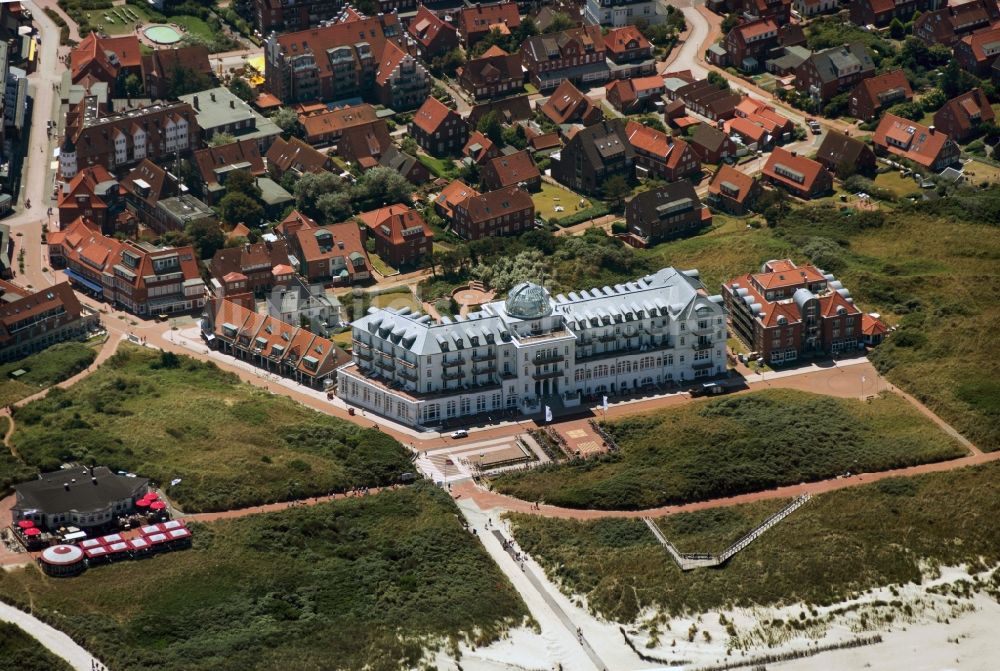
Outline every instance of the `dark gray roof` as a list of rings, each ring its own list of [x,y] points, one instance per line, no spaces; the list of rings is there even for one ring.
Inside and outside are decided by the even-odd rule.
[[[588,163],[593,167],[603,166],[605,160],[624,153],[627,158],[634,157],[634,149],[628,139],[624,121],[620,119],[603,121],[580,131],[571,139],[567,147],[574,145],[583,151]]]
[[[727,138],[724,132],[707,124],[699,124],[692,133],[690,139],[692,143],[697,144],[710,151],[717,151],[723,144]]]
[[[862,72],[874,69],[874,64],[868,51],[862,43],[856,42],[847,45],[830,48],[813,54],[811,58],[819,74],[821,80],[826,83],[839,79],[839,72],[858,66]]]
[[[40,475],[39,479],[20,484],[15,486],[17,501],[15,508],[21,510],[35,509],[43,513],[50,514],[74,511],[83,512],[104,509],[112,502],[134,497],[144,493],[148,487],[149,479],[119,475],[104,467],[89,468],[75,467]]]

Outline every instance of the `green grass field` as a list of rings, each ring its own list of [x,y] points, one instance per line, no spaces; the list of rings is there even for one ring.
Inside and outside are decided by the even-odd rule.
[[[79,342],[59,343],[33,355],[0,366],[0,406],[5,406],[37,393],[86,369],[96,358],[95,347]],[[20,369],[28,371],[16,379],[11,377],[11,373]]]
[[[917,195],[921,192],[921,188],[917,185],[911,177],[901,177],[898,171],[894,170],[877,175],[874,181],[877,186],[890,190],[899,198],[913,195]]]
[[[433,157],[423,153],[417,153],[417,159],[437,177],[442,177],[450,179],[454,178],[458,174],[458,169],[452,160],[444,158]]]
[[[593,611],[619,621],[633,621],[647,606],[673,614],[701,612],[721,607],[784,604],[802,601],[817,604],[833,603],[864,589],[921,580],[921,562],[950,566],[968,561],[977,571],[1000,561],[1000,527],[992,522],[1000,515],[1000,464],[993,464],[907,479],[893,479],[818,496],[766,533],[720,569],[681,572],[641,521],[613,519],[581,522],[511,514],[518,544],[539,561],[567,594],[582,594]],[[764,519],[770,511],[761,503],[673,516],[658,520],[670,540],[685,551],[705,551],[708,544],[720,549]]]
[[[591,201],[566,188],[548,183],[543,181],[539,192],[531,195],[536,209],[536,215],[547,220],[552,217],[559,218],[566,217],[589,206]],[[578,207],[582,197],[588,204],[582,208]],[[556,205],[565,208],[562,212],[555,212]]]
[[[408,308],[414,311],[421,310],[420,305],[407,285],[380,290],[376,288],[370,291],[366,291],[362,289],[350,289],[336,295],[342,306],[343,314],[352,321],[364,316],[370,307],[392,308],[397,309]]]
[[[478,645],[493,640],[509,626],[523,623],[528,613],[519,596],[474,537],[462,529],[455,506],[445,493],[424,483],[403,490],[194,527],[194,548],[141,561],[124,562],[92,569],[75,579],[48,580],[35,567],[0,574],[0,597],[26,608],[83,644],[114,671],[222,671],[252,669],[365,669],[376,671],[419,668],[425,646],[445,646],[462,639]]]
[[[62,659],[53,654],[43,647],[39,642],[18,626],[7,622],[0,622],[0,671],[70,671],[71,667]]]
[[[13,442],[22,458],[29,466],[52,471],[65,462],[102,465],[138,473],[164,485],[176,477],[183,480],[178,486],[166,488],[170,496],[189,512],[236,508],[362,486],[382,485],[396,482],[401,473],[412,470],[409,457],[400,444],[383,433],[315,412],[282,396],[276,396],[248,384],[210,364],[179,356],[175,368],[158,353],[123,344],[117,353],[95,372],[67,390],[53,389],[47,397],[16,410]]]
[[[621,448],[618,454],[502,475],[492,481],[497,490],[523,499],[576,508],[635,509],[710,499],[836,476],[847,471],[870,472],[963,456],[965,450],[897,395],[887,393],[869,403],[786,390],[772,390],[708,401],[611,422],[605,426]]]

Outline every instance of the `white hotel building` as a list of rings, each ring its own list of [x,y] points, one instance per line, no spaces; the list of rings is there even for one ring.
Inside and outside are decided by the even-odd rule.
[[[667,268],[629,283],[552,297],[542,286],[524,282],[512,289],[506,300],[489,303],[478,313],[440,321],[406,309],[370,308],[369,314],[353,323],[353,361],[338,370],[338,395],[348,404],[365,408],[404,425],[433,427],[456,418],[512,410],[527,414],[541,412],[545,405],[555,408],[578,406],[586,396],[623,394],[672,382],[681,383],[726,372],[726,329],[722,296],[708,296],[696,272]]]

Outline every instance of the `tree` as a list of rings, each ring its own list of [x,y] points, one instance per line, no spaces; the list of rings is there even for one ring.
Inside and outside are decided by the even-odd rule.
[[[849,108],[850,92],[845,92],[831,98],[823,109],[823,114],[830,118],[836,118],[844,115],[848,112]]]
[[[443,76],[454,77],[457,69],[466,63],[466,58],[465,54],[460,48],[456,48],[442,55],[435,57],[431,63],[431,68],[432,74],[439,77]]]
[[[282,131],[283,136],[286,140],[292,137],[302,138],[304,134],[304,130],[295,111],[287,107],[281,107],[272,114],[270,118]]]
[[[543,32],[547,34],[556,33],[571,29],[576,25],[570,16],[562,12],[555,12],[552,16],[550,23],[544,30]]]
[[[190,68],[175,64],[171,70],[169,77],[166,78],[168,84],[167,86],[166,97],[170,99],[175,99],[183,95],[207,89],[212,86],[212,82],[211,78]]]
[[[708,71],[707,79],[709,83],[721,89],[729,89],[730,86],[727,78],[716,71]]]
[[[295,195],[297,207],[306,215],[315,218],[320,217],[318,204],[319,198],[325,194],[333,194],[345,191],[345,183],[337,176],[328,172],[315,173],[308,173],[300,177],[294,186],[293,194]]]
[[[971,74],[961,69],[956,59],[951,59],[945,68],[940,80],[940,87],[946,98],[950,99],[967,92],[971,90],[979,85],[979,80]]]
[[[229,90],[240,99],[248,102],[254,98],[254,90],[246,80],[240,77],[233,77],[228,86]]]
[[[520,150],[527,148],[527,140],[523,126],[516,124],[516,125],[505,127],[502,131],[502,140],[504,144],[510,145]]]
[[[612,175],[603,182],[602,190],[605,200],[612,204],[612,207],[617,207],[630,191],[630,188],[626,179],[621,175]]]
[[[419,148],[418,144],[412,136],[406,134],[400,142],[401,151],[407,154],[416,155]]]
[[[494,142],[498,144],[502,142],[502,125],[498,114],[494,111],[490,111],[481,117],[477,124],[477,130]]]
[[[253,199],[259,199],[262,193],[260,187],[257,185],[256,180],[250,172],[245,170],[237,170],[228,174],[225,181],[225,186],[227,194],[236,193],[241,193]]]
[[[235,136],[230,133],[224,132],[216,132],[211,137],[208,142],[209,147],[218,147],[236,142]]]
[[[897,116],[905,118],[914,121],[919,121],[924,115],[924,109],[919,103],[913,102],[903,102],[892,106],[886,111]]]
[[[263,218],[263,208],[258,202],[243,193],[236,192],[227,194],[219,203],[219,209],[222,220],[228,224],[233,225],[243,223],[249,227],[255,227],[261,225]]]
[[[333,223],[346,220],[354,213],[351,195],[346,192],[335,192],[333,193],[325,193],[320,196],[317,201],[315,218],[324,223]]]
[[[904,38],[906,34],[906,29],[904,25],[897,16],[891,21],[889,28],[889,32],[891,39],[900,40]]]
[[[226,238],[218,224],[214,219],[200,219],[188,223],[185,228],[185,232],[190,240],[198,257],[204,260],[211,259],[217,250],[225,246]]]
[[[726,15],[721,25],[721,30],[723,34],[727,34],[740,23],[740,14],[732,13]]]
[[[370,209],[390,204],[408,201],[413,188],[411,184],[398,172],[390,168],[376,167],[363,173],[358,181],[351,190],[354,201],[361,210]]]
[[[776,188],[764,191],[758,199],[757,208],[763,215],[769,227],[775,227],[780,223],[790,210],[788,195],[782,188]]]
[[[127,96],[131,98],[141,96],[143,91],[143,86],[141,81],[137,75],[133,73],[128,75],[125,79],[124,84],[124,89]]]
[[[652,115],[645,115],[638,120],[641,124],[661,132],[666,132],[666,127],[659,117]]]

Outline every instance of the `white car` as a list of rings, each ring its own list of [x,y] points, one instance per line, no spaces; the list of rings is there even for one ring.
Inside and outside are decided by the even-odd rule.
[[[450,434],[451,438],[455,439],[459,439],[468,437],[468,431],[463,429],[454,431]]]

